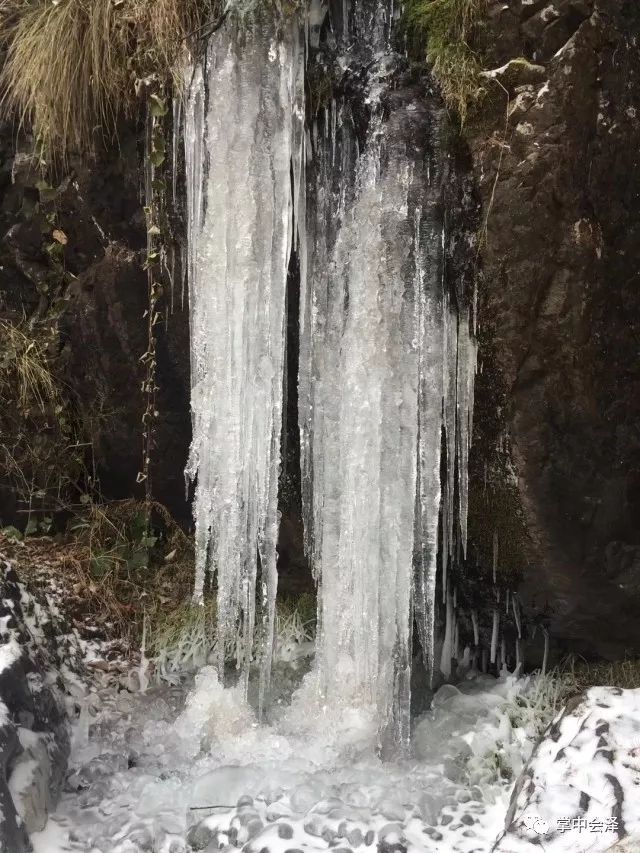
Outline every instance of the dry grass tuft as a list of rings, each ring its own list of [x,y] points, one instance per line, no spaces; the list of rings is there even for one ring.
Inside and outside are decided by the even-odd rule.
[[[164,506],[154,503],[150,506],[152,530],[150,534],[146,521],[148,510],[146,504],[130,500],[87,506],[86,515],[76,518],[70,525],[70,537],[33,536],[20,541],[12,538],[11,531],[0,531],[0,551],[15,562],[19,577],[46,591],[49,585],[53,585],[60,608],[83,636],[123,641],[135,649],[141,641],[144,620],[150,625],[181,609],[192,588],[194,565],[192,540],[182,531]]]
[[[570,677],[576,694],[595,686],[610,686],[625,689],[640,689],[640,659],[628,659],[611,662],[606,661],[588,662],[581,659],[572,658],[563,665],[562,670],[564,675]]]
[[[59,357],[59,342],[55,324],[16,322],[1,319],[0,325],[0,467],[4,473],[5,485],[10,488],[17,502],[17,511],[27,513],[27,525],[32,522],[32,512],[47,517],[73,500],[79,482],[85,471],[85,456],[87,444],[81,437],[82,432],[72,396],[64,380],[64,367]]]
[[[70,150],[88,151],[98,139],[108,140],[114,137],[119,116],[131,114],[141,87],[156,87],[169,79],[187,47],[195,43],[216,11],[216,0],[53,0],[0,0],[0,48],[7,52],[0,80],[1,100],[4,113],[17,116],[21,123],[32,127],[45,156]]]
[[[16,400],[22,412],[27,413],[36,407],[43,414],[60,402],[59,384],[49,367],[48,342],[31,334],[26,327],[4,320],[0,320],[0,342],[2,353],[0,360],[0,390],[2,398]]]

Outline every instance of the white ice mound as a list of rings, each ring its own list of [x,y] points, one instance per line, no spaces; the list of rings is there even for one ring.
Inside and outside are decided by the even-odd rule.
[[[222,743],[249,731],[257,725],[252,710],[243,698],[242,687],[233,687],[225,688],[219,680],[216,669],[210,665],[200,670],[195,680],[195,687],[189,695],[183,712],[176,720],[175,729],[192,755],[196,755],[203,749],[211,749],[216,742]]]

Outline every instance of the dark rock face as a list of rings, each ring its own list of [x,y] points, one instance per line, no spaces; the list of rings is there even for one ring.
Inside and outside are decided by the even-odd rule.
[[[483,395],[501,393],[503,439],[510,447],[529,543],[523,593],[532,609],[553,613],[552,631],[575,649],[609,655],[640,651],[640,628],[637,617],[640,600],[640,437],[638,430],[640,366],[637,355],[640,326],[640,10],[628,0],[559,0],[553,3],[491,3],[482,42],[493,68],[524,57],[496,75],[510,93],[486,108],[493,133],[484,124],[470,129],[469,138],[486,219],[479,315],[483,372],[478,381],[479,407],[483,409]]]
[[[142,418],[145,402],[141,388],[145,373],[141,358],[147,349],[147,277],[143,268],[146,251],[145,219],[140,196],[139,154],[135,129],[124,130],[118,149],[103,153],[99,159],[85,162],[73,158],[49,177],[57,225],[69,239],[64,248],[64,268],[72,280],[65,289],[66,307],[62,315],[60,343],[69,390],[88,423],[86,440],[92,441],[91,459],[104,498],[143,497],[143,488],[136,483],[142,456]],[[52,299],[52,272],[41,228],[43,213],[38,187],[43,177],[34,159],[15,150],[13,129],[0,126],[0,316],[28,319],[47,317]],[[154,496],[182,520],[189,517],[182,474],[190,439],[189,394],[188,317],[181,293],[180,268],[176,263],[173,293],[167,292],[160,309],[167,312],[167,322],[158,328],[157,402],[156,443],[152,472]],[[0,517],[5,524],[16,522],[11,496],[5,488],[0,501]]]

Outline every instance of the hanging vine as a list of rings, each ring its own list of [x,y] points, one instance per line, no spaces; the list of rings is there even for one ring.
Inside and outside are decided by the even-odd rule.
[[[148,305],[145,315],[147,322],[147,350],[140,359],[147,371],[141,387],[145,400],[145,408],[142,418],[142,465],[136,481],[144,484],[146,505],[150,508],[152,496],[151,462],[155,447],[156,425],[159,414],[157,407],[157,327],[162,323],[166,309],[162,299],[164,291],[163,276],[167,274],[165,238],[166,233],[165,192],[164,167],[166,152],[165,118],[168,112],[164,90],[162,87],[159,92],[150,94],[147,102],[144,155],[144,189],[147,244],[145,267],[147,275]]]

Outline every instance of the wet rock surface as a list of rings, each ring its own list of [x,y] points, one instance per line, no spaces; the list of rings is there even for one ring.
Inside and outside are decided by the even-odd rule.
[[[638,608],[640,441],[637,429],[639,372],[637,350],[640,315],[638,272],[640,265],[640,118],[636,108],[640,94],[640,15],[636,5],[625,1],[563,0],[552,3],[491,3],[479,42],[489,68],[488,87],[493,94],[482,108],[479,123],[467,131],[485,219],[481,252],[483,275],[479,290],[480,372],[476,386],[477,412],[486,425],[492,412],[484,413],[487,399],[501,411],[490,440],[506,447],[515,472],[514,489],[526,529],[526,546],[518,559],[526,577],[522,593],[533,612],[551,614],[551,631],[568,648],[612,657],[639,649]],[[477,458],[488,450],[476,447],[476,481],[483,472]],[[505,91],[490,86],[499,77]],[[504,507],[493,507],[493,513],[504,515]]]

